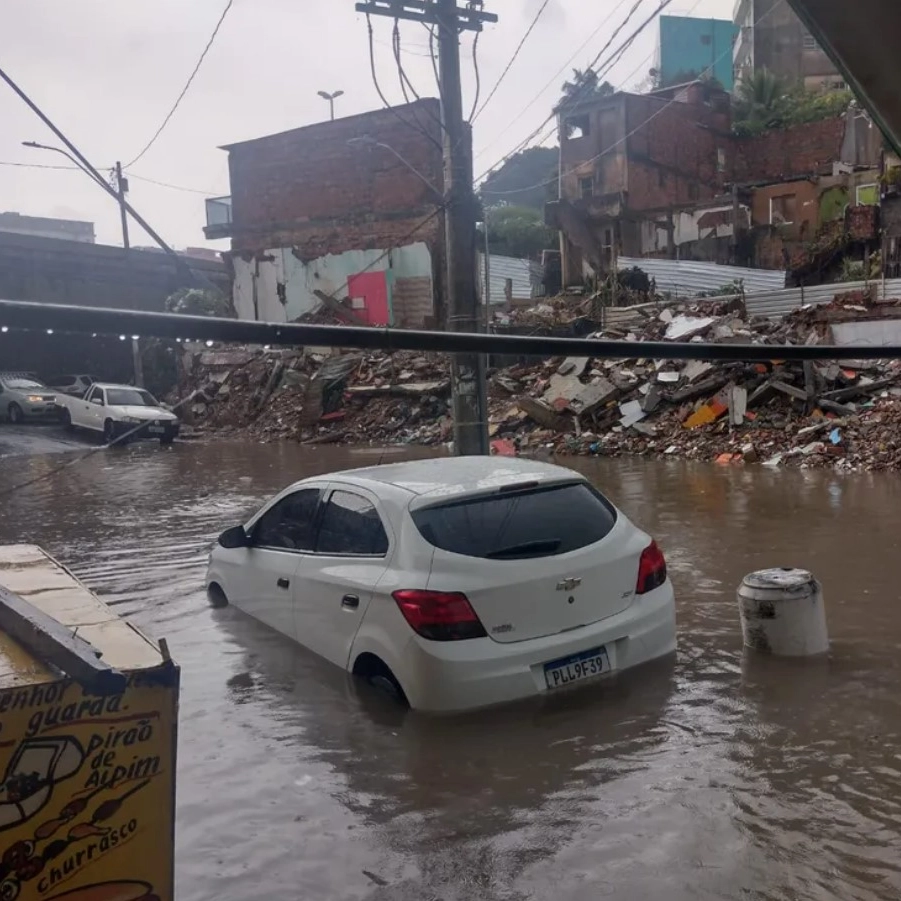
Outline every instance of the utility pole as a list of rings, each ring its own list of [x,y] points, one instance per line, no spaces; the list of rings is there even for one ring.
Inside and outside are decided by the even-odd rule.
[[[128,190],[128,181],[123,175],[121,162],[117,161],[115,165],[116,185],[116,191],[119,202],[123,245],[127,258],[129,254],[130,246],[128,227],[128,215],[126,197]],[[143,361],[139,338],[133,337],[131,341],[132,349],[134,380],[136,387],[144,388]]]
[[[483,11],[480,0],[468,0],[465,6],[457,7],[457,0],[368,0],[356,4],[357,11],[397,19],[411,20],[437,26],[445,180],[445,224],[449,331],[476,332],[484,329],[476,287],[477,259],[476,202],[474,193],[470,128],[463,115],[459,36],[462,31],[481,31],[484,23],[497,21],[497,16]],[[459,353],[452,356],[452,394],[454,425],[454,449],[456,455],[485,455],[489,453],[485,356],[474,353]]]

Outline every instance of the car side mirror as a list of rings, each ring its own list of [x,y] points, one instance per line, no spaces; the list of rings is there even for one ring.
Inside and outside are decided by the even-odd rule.
[[[237,526],[227,530],[220,535],[217,542],[224,548],[229,549],[235,549],[250,546],[250,539],[243,526]]]
[[[103,399],[101,398],[94,398],[90,401],[94,404],[99,406],[103,406],[104,404]]]

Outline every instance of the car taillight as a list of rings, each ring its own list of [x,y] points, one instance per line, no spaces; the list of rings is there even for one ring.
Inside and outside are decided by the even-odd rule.
[[[437,641],[450,641],[486,637],[487,634],[466,596],[461,593],[452,593],[421,590],[397,590],[392,595],[407,622],[416,633],[424,638]]]
[[[644,594],[663,585],[667,577],[667,571],[665,559],[656,542],[652,542],[643,552],[641,556],[636,590],[636,594]]]

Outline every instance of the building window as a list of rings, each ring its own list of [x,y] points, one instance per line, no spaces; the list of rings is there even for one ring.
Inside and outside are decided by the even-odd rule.
[[[726,170],[726,152],[724,148],[718,146],[717,151],[717,171],[723,174]]]
[[[710,46],[712,42],[712,36],[709,34],[702,34],[700,37],[700,43],[705,46]]]
[[[594,178],[589,176],[590,177],[584,177],[579,179],[579,189],[581,198],[586,199],[591,198],[594,194]]]
[[[802,46],[804,50],[815,50],[819,49],[816,41],[810,32],[805,29],[804,28],[802,36]]]
[[[876,183],[858,185],[856,188],[856,205],[877,205],[879,202],[879,190]]]
[[[567,139],[575,139],[587,136],[590,130],[590,120],[587,114],[568,116],[564,121],[564,132]]]
[[[776,196],[770,197],[770,224],[775,225],[792,225],[796,220],[796,194],[785,194]]]

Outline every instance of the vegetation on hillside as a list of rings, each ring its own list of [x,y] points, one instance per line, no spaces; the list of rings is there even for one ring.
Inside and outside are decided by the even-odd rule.
[[[733,104],[733,130],[740,135],[755,135],[771,129],[783,128],[839,116],[845,111],[853,99],[853,94],[847,90],[816,92],[794,84],[766,70],[760,70],[739,82]]]
[[[539,258],[542,250],[557,247],[557,237],[555,232],[544,224],[543,213],[533,208],[515,205],[507,205],[494,207],[486,210],[488,222],[488,243],[490,253],[513,257],[535,259]],[[481,246],[484,246],[484,232],[481,239]]]

